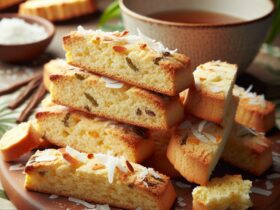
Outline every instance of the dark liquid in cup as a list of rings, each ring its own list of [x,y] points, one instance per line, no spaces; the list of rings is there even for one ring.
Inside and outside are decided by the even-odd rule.
[[[167,11],[156,13],[149,15],[149,17],[165,21],[177,22],[181,23],[202,24],[221,24],[230,23],[241,22],[243,19],[229,15],[224,14],[205,11],[193,10],[179,10],[177,11]]]

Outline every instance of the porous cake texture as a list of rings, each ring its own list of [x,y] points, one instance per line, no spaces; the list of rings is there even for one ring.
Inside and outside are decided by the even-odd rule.
[[[250,190],[252,186],[252,182],[249,180],[243,180],[240,175],[227,175],[220,178],[214,178],[205,186],[199,186],[195,188],[192,193],[193,201],[193,210],[225,210],[229,209],[234,210],[245,210],[249,208],[253,205],[250,199]]]
[[[53,149],[42,151],[38,151],[31,157],[26,166],[25,171],[26,175],[25,182],[26,189],[34,191],[81,199],[86,201],[104,204],[108,204],[115,207],[127,209],[133,209],[140,208],[144,210],[148,210],[152,209],[159,210],[166,210],[170,209],[176,197],[175,191],[168,177],[157,172],[150,168],[146,168],[137,164],[129,162],[123,158],[117,158],[103,153],[89,154],[81,153],[69,147],[58,150]]]
[[[173,96],[187,88],[193,83],[193,76],[190,67],[190,59],[182,54],[176,53],[176,50],[172,51],[163,46],[162,44],[151,39],[146,36],[139,31],[139,35],[129,35],[128,31],[118,32],[104,32],[100,30],[86,30],[79,26],[78,30],[71,33],[63,38],[64,48],[66,52],[66,60],[70,64],[107,77],[133,85],[142,88],[168,95]]]
[[[87,113],[130,124],[153,129],[167,129],[177,124],[183,119],[184,111],[183,107],[179,100],[179,96],[170,97],[145,90],[122,83],[103,77],[82,71],[80,69],[74,68],[65,63],[61,71],[51,75],[50,79],[52,83],[51,86],[50,91],[52,99],[55,103],[76,109]]]
[[[149,136],[148,130],[140,127],[119,123],[83,113],[78,111],[71,110],[65,107],[57,105],[46,108],[36,113],[36,126],[39,133],[49,142],[60,147],[70,146],[76,150],[88,153],[95,153],[99,152],[104,153],[110,152],[111,155],[116,156],[123,156],[128,160],[134,162],[141,162],[148,158],[154,152],[154,144],[152,140]]]

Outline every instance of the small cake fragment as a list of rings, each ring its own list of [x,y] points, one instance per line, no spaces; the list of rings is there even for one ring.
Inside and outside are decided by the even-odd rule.
[[[248,180],[242,180],[241,175],[227,175],[221,178],[214,178],[205,186],[199,186],[193,189],[192,195],[193,199],[193,210],[225,210],[229,209],[234,210],[245,210],[249,208],[253,205],[250,199],[250,195],[249,194],[252,186],[252,182]]]

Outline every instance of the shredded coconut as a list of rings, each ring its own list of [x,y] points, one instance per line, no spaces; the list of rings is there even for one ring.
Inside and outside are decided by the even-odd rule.
[[[20,171],[24,169],[25,167],[22,163],[18,163],[18,164],[11,165],[9,168],[10,171]]]
[[[274,189],[272,188],[274,187],[273,183],[269,180],[268,179],[265,183],[267,191],[268,190]]]
[[[0,22],[0,44],[7,45],[23,44],[32,43],[45,39],[48,35],[45,29],[41,26],[37,24],[32,24],[28,23],[22,19],[16,18],[3,18]]]
[[[270,196],[272,193],[272,192],[261,188],[253,187],[251,189],[252,192],[258,194],[266,196]]]
[[[172,50],[170,50],[164,46],[161,42],[157,42],[144,34],[138,29],[137,28],[138,35],[115,36],[113,36],[120,32],[117,31],[113,32],[105,32],[101,30],[85,30],[82,26],[78,26],[77,31],[78,33],[88,35],[94,34],[107,37],[111,37],[109,38],[116,42],[125,42],[133,44],[136,43],[141,43],[145,42],[150,48],[158,53],[168,52],[172,54],[178,51],[176,50],[178,49]]]
[[[77,198],[71,197],[69,197],[68,200],[77,204],[80,204],[86,207],[91,209],[95,209],[96,207],[96,206],[83,200]]]
[[[56,199],[60,196],[56,195],[53,194],[49,196],[49,199]]]
[[[56,156],[52,154],[51,150],[47,150],[49,149],[45,150],[41,153],[40,154],[39,156],[35,158],[35,162],[47,162],[56,160],[57,158]]]

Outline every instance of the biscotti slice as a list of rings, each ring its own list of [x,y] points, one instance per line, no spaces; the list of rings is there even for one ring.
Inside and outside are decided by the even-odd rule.
[[[12,6],[20,3],[24,1],[22,0],[0,0],[0,9],[5,9]]]
[[[264,95],[257,95],[256,93],[250,92],[252,86],[251,86],[246,90],[243,88],[236,85],[234,86],[233,93],[234,95],[240,98],[240,101],[237,110],[235,120],[236,122],[245,126],[248,127],[255,129],[257,131],[261,132],[265,132],[270,130],[274,127],[275,123],[275,104],[269,101],[265,100]]]
[[[30,1],[26,1],[26,2],[21,4],[19,10],[19,14],[24,15],[31,15],[40,16],[47,19],[51,21],[61,21],[66,20],[77,17],[93,13],[97,10],[96,4],[94,0],[34,0]]]
[[[227,116],[224,127],[222,127],[218,124],[200,119],[190,116],[187,117],[186,121],[176,128],[172,136],[167,149],[167,157],[179,173],[190,182],[192,182],[203,185],[207,184],[208,180],[218,161],[222,153],[229,136],[232,126],[237,104],[236,100],[232,100],[231,105],[232,105]]]
[[[217,123],[222,124],[226,113],[229,107],[229,103],[232,97],[232,90],[235,82],[237,70],[237,66],[229,63],[218,61],[213,61],[201,65],[197,67],[193,74],[195,81],[195,86],[192,86],[188,91],[187,97],[185,103],[186,111],[191,114],[202,119],[203,119]]]
[[[99,152],[104,153],[111,152],[111,155],[116,156],[123,156],[130,161],[139,163],[143,161],[153,153],[154,149],[152,140],[148,135],[148,130],[143,128],[119,123],[72,110],[62,106],[51,106],[36,113],[36,126],[38,130],[46,140],[55,145],[62,147],[70,146],[77,150],[88,153],[95,153]]]
[[[14,161],[18,159],[23,155],[38,147],[41,143],[42,141],[40,138],[40,136],[36,131],[32,125],[31,122],[25,122],[27,123],[22,123],[13,128],[5,133],[2,137],[0,141],[0,150],[5,161]]]
[[[139,87],[168,95],[173,96],[187,88],[193,83],[193,76],[190,67],[190,59],[184,55],[171,51],[163,46],[160,42],[156,42],[139,32],[139,36],[133,35],[129,35],[127,31],[121,32],[104,32],[99,30],[95,31],[91,30],[85,30],[80,26],[77,31],[71,33],[63,38],[64,48],[66,52],[66,58],[68,63],[73,65],[101,75]]]
[[[55,103],[59,104],[92,114],[114,120],[147,128],[158,129],[166,129],[172,127],[183,119],[183,107],[179,100],[179,96],[169,97],[144,90],[122,83],[117,82],[104,77],[102,77],[75,69],[67,64],[65,63],[64,69],[59,73],[51,75],[50,78],[52,83],[51,86],[50,91],[52,99]],[[68,69],[68,71],[63,70]]]
[[[155,170],[168,176],[174,178],[174,177],[178,177],[182,176],[180,174],[169,161],[166,155],[168,145],[172,135],[172,130],[165,131],[161,131],[151,130],[148,132],[150,133],[150,137],[153,141],[155,146],[154,149],[153,155],[146,160],[143,164],[150,167],[155,169]]]
[[[266,138],[262,133],[258,133],[249,128],[244,127],[239,125],[235,125],[235,127],[232,131],[228,141],[221,157],[223,160],[237,167],[247,171],[257,176],[259,176],[265,172],[272,164],[272,146],[271,141]]]
[[[250,199],[250,190],[252,186],[252,182],[249,180],[243,180],[240,175],[227,175],[221,178],[214,178],[205,186],[199,186],[193,189],[192,195],[193,199],[193,210],[229,210],[227,209],[234,210],[245,210],[249,208],[253,205]]]
[[[160,174],[152,169],[141,166],[141,165],[129,162],[123,158],[118,158],[108,155],[100,153],[94,154],[89,154],[81,153],[69,147],[65,149],[38,151],[32,156],[26,166],[25,171],[26,175],[25,182],[25,187],[29,190],[69,197],[73,197],[90,202],[94,202],[104,204],[108,204],[115,207],[127,209],[133,209],[140,208],[144,210],[166,210],[170,209],[176,197],[175,192],[170,180],[167,176]]]

